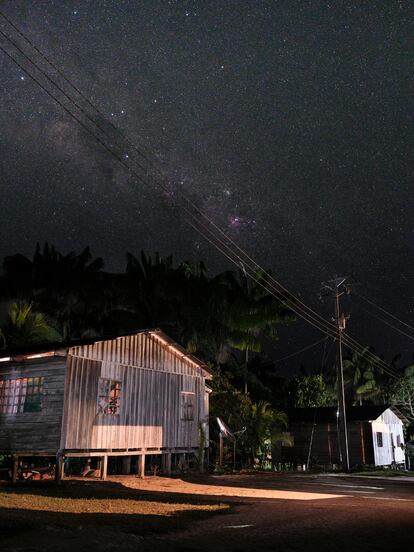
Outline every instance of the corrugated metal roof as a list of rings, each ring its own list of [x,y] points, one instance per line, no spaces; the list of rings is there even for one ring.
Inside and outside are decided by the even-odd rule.
[[[145,329],[128,332],[118,335],[84,338],[86,339],[77,339],[64,342],[60,342],[37,344],[25,347],[13,348],[4,349],[0,350],[0,363],[17,360],[32,359],[39,355],[40,359],[44,354],[44,358],[66,355],[69,349],[85,345],[90,345],[98,342],[109,341],[132,335],[143,333],[156,335],[166,342],[166,346],[171,346],[181,354],[185,359],[201,368],[210,375],[211,372],[205,363],[186,351],[186,349],[177,343],[160,329]]]

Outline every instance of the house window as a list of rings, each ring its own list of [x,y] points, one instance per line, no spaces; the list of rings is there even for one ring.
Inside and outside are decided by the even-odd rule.
[[[41,411],[41,397],[43,393],[43,377],[33,377],[31,378],[24,378],[0,380],[0,414],[12,414],[28,412],[37,412]]]
[[[383,447],[383,436],[382,432],[378,432],[376,433],[377,441],[377,446],[379,447]]]
[[[120,408],[120,396],[121,382],[113,380],[100,378],[99,382],[98,397],[98,405],[100,412],[105,414],[118,415]]]
[[[190,392],[181,392],[181,420],[186,421],[194,421],[195,393]]]
[[[398,434],[397,433],[396,440],[396,446],[399,447],[401,446],[401,436]]]

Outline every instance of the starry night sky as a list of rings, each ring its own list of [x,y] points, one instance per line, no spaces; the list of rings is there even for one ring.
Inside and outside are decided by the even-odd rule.
[[[200,207],[261,263],[270,268],[287,287],[328,317],[332,305],[318,303],[319,283],[341,273],[359,282],[358,291],[413,325],[414,308],[413,79],[414,71],[413,10],[412,1],[257,1],[57,0],[4,0],[0,8],[135,144],[154,154],[155,163],[172,193],[190,193]],[[203,258],[213,273],[229,266],[228,262],[169,209],[158,188],[138,182],[0,51],[0,179],[2,214],[0,221],[0,257],[18,252],[32,254],[36,241],[47,240],[66,252],[90,244],[95,254],[103,256],[110,271],[124,268],[126,251],[172,253],[177,261]],[[348,331],[363,344],[369,343],[388,356],[403,351],[407,360],[414,349],[413,342],[365,314],[361,301],[353,296],[343,306],[352,311]],[[281,331],[282,339],[273,354],[277,359],[321,338],[316,330],[299,323]],[[322,347],[293,360],[294,364],[319,362]],[[16,38],[16,33],[0,18],[0,30]],[[0,43],[12,53],[13,49],[0,34]]]

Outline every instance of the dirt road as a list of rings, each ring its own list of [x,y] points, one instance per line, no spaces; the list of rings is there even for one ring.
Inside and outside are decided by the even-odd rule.
[[[326,475],[256,474],[213,476],[202,478],[170,479],[158,477],[141,480],[127,476],[112,477],[107,483],[78,481],[71,481],[59,488],[26,485],[15,490],[6,489],[9,499],[0,503],[0,527],[6,522],[7,531],[0,543],[3,550],[79,550],[99,550],[173,551],[177,552],[202,551],[229,552],[277,550],[336,551],[385,551],[411,549],[414,545],[414,481],[373,479],[366,477],[334,477]],[[49,501],[52,494],[58,500],[46,509],[33,499]],[[21,519],[37,520],[28,525],[28,529],[23,535]],[[73,511],[74,498],[82,500],[81,511]]]
[[[176,492],[191,492],[197,495],[204,490],[207,496],[220,497],[220,501],[233,504],[228,513],[195,523],[186,529],[167,536],[168,542],[160,543],[160,549],[180,551],[192,550],[241,551],[268,550],[369,551],[396,551],[402,546],[412,548],[414,544],[414,481],[384,480],[379,479],[304,475],[285,475],[263,474],[257,475],[214,477],[206,481],[204,486],[195,481],[177,485]],[[166,485],[172,492],[175,482],[170,480]]]

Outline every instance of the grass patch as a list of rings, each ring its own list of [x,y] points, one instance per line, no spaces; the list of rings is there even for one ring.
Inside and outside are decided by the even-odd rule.
[[[34,482],[20,484],[15,487],[7,486],[0,486],[0,546],[3,550],[24,549],[36,551],[44,550],[103,549],[110,549],[109,543],[118,543],[118,550],[136,549],[137,540],[149,535],[158,535],[184,529],[191,523],[219,513],[228,513],[231,507],[218,501],[189,496],[176,497],[170,494],[129,488],[118,483],[82,482],[74,481],[58,486],[51,482]]]
[[[201,504],[166,502],[162,502],[155,500],[142,500],[131,498],[86,498],[52,497],[37,495],[30,492],[17,494],[3,491],[0,495],[0,509],[19,509],[24,516],[25,512],[29,517],[32,511],[50,512],[73,514],[93,514],[116,515],[165,516],[169,517],[184,512],[214,512],[228,508],[221,504]]]

